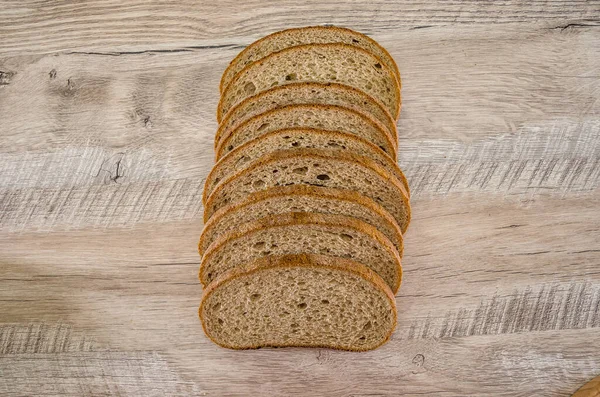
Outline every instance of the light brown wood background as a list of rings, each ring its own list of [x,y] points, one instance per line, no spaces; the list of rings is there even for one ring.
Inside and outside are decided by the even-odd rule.
[[[225,395],[380,396],[567,396],[600,372],[600,1],[591,1],[335,1],[174,1],[8,1],[0,3],[0,395],[123,396]],[[400,123],[400,162],[411,184],[414,216],[405,241],[405,281],[397,297],[399,321],[391,342],[373,352],[353,353],[316,349],[266,349],[238,352],[221,349],[204,338],[197,316],[201,288],[196,278],[199,260],[195,246],[202,227],[201,185],[212,165],[219,77],[230,60],[245,46],[272,31],[288,27],[327,23],[350,27],[371,35],[391,52],[403,76],[403,105]]]

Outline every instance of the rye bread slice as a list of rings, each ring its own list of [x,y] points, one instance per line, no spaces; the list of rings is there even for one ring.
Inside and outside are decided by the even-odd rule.
[[[276,151],[265,155],[247,167],[219,183],[207,200],[203,210],[205,224],[216,211],[228,204],[242,201],[251,193],[268,189],[277,186],[298,185],[315,185],[355,191],[372,199],[383,206],[394,218],[404,231],[410,220],[410,207],[408,195],[400,181],[393,175],[373,161],[363,156],[350,152],[319,149],[296,148],[296,149]]]
[[[396,163],[382,150],[370,142],[353,134],[339,131],[332,131],[308,128],[288,128],[290,129],[275,130],[248,141],[221,158],[214,166],[206,179],[203,194],[203,204],[219,182],[228,176],[242,169],[265,154],[278,150],[300,148],[317,148],[333,150],[350,151],[368,157],[397,177],[408,193],[408,184],[405,176]]]
[[[218,160],[239,146],[250,140],[274,130],[295,127],[315,128],[327,130],[348,132],[368,140],[388,154],[392,159],[396,160],[397,148],[397,140],[393,139],[383,125],[364,113],[344,107],[335,105],[311,104],[303,104],[301,105],[289,105],[273,109],[250,118],[223,136],[216,150],[216,159]]]
[[[367,197],[353,191],[306,185],[293,185],[272,188],[250,194],[244,201],[226,206],[217,211],[203,227],[198,246],[201,257],[210,244],[220,236],[245,224],[267,216],[280,214],[288,212],[304,212],[346,215],[358,219],[375,227],[385,235],[394,245],[399,253],[403,252],[403,237],[402,232],[396,221],[383,207]]]
[[[346,43],[369,51],[380,59],[392,72],[400,85],[400,74],[396,63],[387,50],[370,37],[351,29],[332,26],[308,26],[310,27],[293,28],[275,32],[260,39],[249,45],[234,58],[224,72],[220,82],[220,92],[222,93],[231,80],[247,65],[261,59],[270,54],[289,47],[305,44],[326,43]]]
[[[252,117],[281,106],[296,104],[326,104],[342,106],[362,112],[372,117],[384,125],[394,140],[398,140],[396,122],[381,102],[364,92],[351,86],[337,83],[297,82],[274,87],[245,99],[230,110],[224,117],[219,126],[215,136],[215,150],[223,136],[243,122]]]
[[[274,53],[248,65],[236,75],[222,93],[217,110],[217,119],[220,123],[224,115],[234,106],[246,98],[276,85],[280,85],[290,81],[298,81],[337,82],[358,88],[378,99],[383,103],[394,118],[398,119],[400,104],[400,86],[393,73],[381,60],[370,52],[355,46],[339,43],[330,43],[326,44],[309,44],[290,47]]]
[[[287,255],[263,257],[225,273],[204,290],[199,309],[199,315],[205,334],[214,342],[223,347],[237,349],[246,349],[264,347],[318,347],[359,351],[374,349],[386,342],[392,334],[397,322],[397,310],[393,294],[379,276],[364,266],[349,259],[328,257],[320,255]]]
[[[208,247],[202,258],[199,273],[200,282],[205,286],[220,275],[229,270],[261,256],[309,253],[352,259],[366,266],[381,276],[394,293],[399,289],[402,274],[400,254],[387,237],[373,226],[355,218],[344,215],[324,214],[300,212],[290,212],[281,214],[267,216],[245,224],[221,236]]]

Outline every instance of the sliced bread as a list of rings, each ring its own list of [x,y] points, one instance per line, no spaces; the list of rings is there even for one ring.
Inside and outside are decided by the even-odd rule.
[[[267,153],[278,150],[300,148],[318,148],[334,150],[349,151],[368,157],[397,177],[408,192],[408,185],[407,180],[395,161],[379,148],[370,142],[353,134],[339,131],[332,131],[308,128],[288,128],[290,129],[275,130],[246,142],[221,158],[212,169],[206,179],[203,194],[203,203],[221,180],[243,168]]]
[[[294,104],[326,104],[342,106],[368,114],[384,125],[394,140],[398,138],[395,121],[380,101],[360,90],[347,85],[336,83],[298,82],[274,87],[247,98],[231,109],[224,117],[220,124],[215,136],[215,149],[222,137],[247,119],[278,107]]]
[[[216,150],[216,159],[218,160],[226,154],[246,142],[259,136],[275,130],[293,127],[315,128],[336,131],[342,131],[354,134],[367,140],[379,147],[396,161],[397,142],[381,124],[366,114],[345,107],[334,105],[310,104],[301,105],[289,105],[273,109],[250,118],[223,136]]]
[[[393,243],[400,254],[403,250],[403,239],[402,232],[396,221],[383,207],[367,197],[353,191],[306,185],[292,185],[272,188],[250,194],[244,201],[226,206],[217,211],[204,226],[198,245],[200,256],[202,256],[210,244],[220,236],[245,224],[270,215],[275,215],[290,212],[304,212],[347,215],[365,222],[377,228]]]
[[[243,201],[249,194],[278,186],[297,185],[295,184],[322,186],[355,191],[372,199],[383,206],[394,218],[404,231],[410,220],[410,209],[409,198],[402,184],[396,177],[368,158],[351,152],[316,149],[297,148],[272,152],[265,155],[247,167],[219,183],[207,200],[204,213],[205,224],[216,211],[228,204]]]
[[[400,105],[400,87],[393,72],[377,57],[370,52],[355,46],[339,43],[309,44],[290,47],[274,53],[248,65],[237,74],[223,92],[217,108],[217,119],[220,123],[224,115],[234,106],[246,98],[276,85],[280,85],[292,81],[340,82],[360,89],[381,101],[396,120],[398,118]]]
[[[271,215],[240,225],[235,229],[221,236],[208,247],[202,258],[199,274],[199,278],[203,285],[207,285],[220,275],[229,270],[261,256],[309,253],[352,259],[368,267],[381,276],[395,294],[401,284],[401,273],[400,254],[387,237],[374,227],[358,219],[345,215],[323,214],[300,212],[289,212],[284,214]]]
[[[270,54],[289,47],[305,44],[324,43],[346,43],[369,51],[381,59],[384,64],[394,73],[395,77],[400,85],[400,74],[397,65],[388,51],[368,36],[350,29],[332,26],[308,26],[310,27],[292,28],[276,32],[266,36],[248,46],[234,58],[224,72],[220,84],[220,93],[224,90],[235,76],[247,65],[261,59]]]
[[[244,349],[264,347],[319,347],[360,351],[373,349],[388,341],[398,321],[394,295],[380,277],[364,266],[351,260],[317,255],[286,255],[262,257],[231,270],[217,279],[204,290],[199,310],[199,316],[205,333],[214,342],[223,347],[237,349]]]

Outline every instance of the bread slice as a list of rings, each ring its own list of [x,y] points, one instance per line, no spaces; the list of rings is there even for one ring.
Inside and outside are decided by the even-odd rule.
[[[383,206],[394,218],[404,231],[410,220],[410,207],[408,195],[398,179],[373,161],[363,156],[351,152],[298,148],[296,149],[271,152],[242,170],[221,182],[210,195],[204,207],[204,222],[206,223],[216,211],[228,204],[243,201],[249,194],[278,186],[297,185],[295,184],[322,186],[355,191],[372,199]]]
[[[224,72],[220,84],[221,94],[234,77],[247,65],[261,59],[270,54],[289,47],[303,44],[326,43],[346,43],[369,51],[380,59],[394,73],[395,77],[400,85],[400,74],[397,65],[388,51],[368,36],[350,29],[332,26],[311,26],[299,28],[292,28],[276,32],[266,36],[248,46],[235,57]]]
[[[199,315],[205,334],[214,342],[223,347],[237,349],[244,349],[264,347],[318,347],[359,351],[374,349],[387,341],[396,327],[397,313],[394,296],[382,279],[364,266],[351,260],[317,255],[286,255],[262,257],[226,273],[212,283],[204,290],[199,310]]]
[[[396,163],[379,148],[370,142],[350,133],[307,128],[291,128],[272,131],[246,142],[221,158],[215,165],[207,177],[204,185],[203,198],[203,204],[219,182],[228,176],[242,169],[265,154],[278,150],[300,148],[318,148],[342,151],[350,151],[368,157],[397,177],[408,192],[408,184],[406,178]]]
[[[224,117],[220,124],[215,136],[215,149],[222,137],[241,123],[250,118],[259,114],[282,106],[294,104],[326,104],[342,106],[367,114],[385,126],[393,140],[397,141],[398,137],[395,121],[385,107],[378,100],[358,89],[347,85],[336,83],[298,82],[274,87],[245,99],[229,111]]]
[[[304,104],[302,105],[290,105],[277,108],[260,114],[249,119],[222,137],[221,141],[216,150],[216,159],[218,160],[226,154],[246,142],[268,132],[280,129],[294,127],[317,128],[327,130],[342,131],[354,134],[367,140],[379,147],[396,161],[397,143],[380,123],[363,113],[337,105]]]
[[[377,57],[367,50],[351,45],[339,43],[330,43],[326,44],[309,44],[290,47],[271,54],[255,62],[248,65],[237,74],[223,92],[217,110],[217,119],[220,123],[224,115],[235,105],[250,96],[274,86],[279,85],[292,81],[340,82],[360,89],[376,98],[382,102],[395,119],[398,119],[400,104],[400,87],[393,72]]]
[[[268,216],[242,225],[217,239],[209,246],[202,258],[199,274],[199,278],[203,285],[207,285],[220,275],[229,270],[260,256],[309,253],[352,259],[368,267],[381,276],[395,294],[401,284],[401,273],[400,254],[389,240],[374,227],[358,219],[343,215],[321,214],[302,212],[289,212],[281,214]]]
[[[242,202],[226,206],[217,211],[203,227],[198,246],[201,257],[210,244],[219,237],[245,224],[267,216],[280,214],[288,212],[303,212],[346,215],[358,219],[375,227],[385,235],[394,245],[400,254],[403,250],[403,237],[402,232],[396,221],[383,207],[367,197],[353,191],[306,185],[291,185],[271,188],[267,190],[252,193]]]

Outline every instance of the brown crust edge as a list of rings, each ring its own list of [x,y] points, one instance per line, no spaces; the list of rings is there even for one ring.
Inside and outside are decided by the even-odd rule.
[[[293,254],[280,256],[262,257],[242,267],[232,269],[215,279],[203,292],[201,301],[198,311],[199,318],[205,335],[214,343],[222,347],[238,350],[252,349],[262,347],[303,347],[328,348],[351,351],[366,351],[375,349],[386,343],[392,335],[397,325],[397,312],[395,296],[380,276],[362,264],[345,258],[336,258],[313,254]],[[260,271],[278,267],[292,267],[319,268],[330,267],[343,272],[351,273],[362,278],[370,283],[387,297],[393,313],[392,327],[380,343],[367,349],[358,349],[344,348],[332,345],[274,344],[264,345],[255,345],[247,347],[237,347],[217,342],[211,335],[207,328],[203,315],[203,307],[208,298],[216,289],[230,281],[240,277],[247,276]]]
[[[600,396],[600,376],[597,376],[579,388],[571,397],[596,397]]]
[[[201,257],[205,252],[209,245],[204,248],[205,233],[218,223],[219,219],[232,212],[240,211],[248,206],[270,198],[290,196],[313,196],[344,201],[352,201],[372,211],[389,223],[395,232],[398,242],[403,242],[403,233],[397,222],[387,210],[370,198],[350,189],[346,191],[339,189],[306,185],[291,185],[278,187],[256,192],[250,195],[243,201],[230,204],[218,210],[204,226],[199,239],[198,250]]]
[[[393,153],[389,155],[392,159],[396,160],[398,155],[398,141],[393,138],[386,127],[380,122],[369,115],[353,109],[338,105],[312,104],[292,104],[275,108],[265,112],[256,115],[246,120],[233,129],[228,131],[228,134],[223,136],[215,150],[215,160],[218,161],[224,156],[223,151],[229,141],[235,134],[238,131],[245,126],[256,120],[271,114],[294,108],[319,108],[332,110],[339,109],[352,113],[365,120],[381,132],[385,139],[392,149]],[[303,128],[310,128],[308,127],[300,127]]]
[[[401,259],[403,252],[399,252],[391,241],[381,232],[374,226],[355,218],[349,216],[337,214],[328,214],[304,212],[287,212],[279,214],[267,216],[245,224],[236,229],[232,230],[221,236],[211,243],[202,257],[198,275],[200,281],[203,286],[207,286],[209,284],[204,276],[204,271],[207,263],[215,253],[230,241],[267,228],[300,225],[341,226],[351,228],[369,236],[375,240],[390,253],[395,258],[397,276],[391,289],[394,294],[398,291],[402,282],[402,268]]]
[[[332,156],[323,149],[298,148],[296,149],[281,150],[272,152],[263,156],[248,167],[230,176],[230,177],[219,183],[208,198],[204,206],[203,221],[205,224],[210,218],[207,209],[218,192],[228,185],[229,182],[240,177],[254,169],[269,162],[292,157],[316,157],[348,162],[356,162],[365,167],[372,169],[384,179],[389,181],[400,191],[402,200],[407,212],[407,225],[410,224],[411,216],[411,208],[408,195],[402,184],[398,181],[396,177],[390,174],[382,167],[373,161],[365,157],[354,153],[346,152],[336,153],[336,156]]]
[[[251,49],[266,41],[281,35],[296,31],[317,30],[327,30],[342,31],[349,34],[358,36],[365,39],[375,46],[380,49],[387,58],[393,67],[392,71],[401,87],[401,78],[398,66],[391,54],[381,45],[376,41],[365,34],[348,28],[337,26],[331,26],[313,25],[302,27],[290,28],[274,32],[263,37],[255,41],[242,50],[229,64],[223,73],[219,85],[219,92],[222,93],[226,89],[224,80],[227,73],[233,68],[235,64],[239,63],[246,53]],[[235,77],[236,73],[231,76],[230,83]]]
[[[223,134],[223,129],[228,119],[232,117],[235,111],[241,107],[264,96],[270,95],[278,91],[297,88],[304,86],[321,86],[322,88],[333,87],[337,89],[351,91],[358,95],[363,96],[374,103],[385,114],[391,128],[391,133],[397,141],[398,137],[396,122],[388,110],[381,101],[369,94],[355,87],[348,85],[335,82],[327,82],[327,83],[304,81],[300,82],[293,82],[269,88],[243,100],[228,111],[223,117],[215,134],[214,143],[214,149],[216,150]]]
[[[308,133],[323,134],[327,134],[334,136],[342,137],[362,143],[370,149],[378,153],[385,158],[394,175],[398,178],[410,197],[408,182],[404,174],[396,162],[392,159],[382,149],[366,139],[345,131],[328,130],[306,127],[293,127],[289,128],[277,129],[261,135],[246,142],[226,154],[218,160],[206,177],[202,194],[202,201],[204,205],[212,191],[209,192],[208,187],[210,181],[211,183],[217,168],[221,166],[228,158],[233,158],[234,155],[239,154],[246,150],[249,146],[258,144],[263,139],[276,135],[284,134],[289,131],[303,131]]]
[[[307,47],[343,47],[350,48],[356,51],[365,53],[379,61],[379,63],[384,63],[380,58],[369,51],[359,47],[343,43],[317,43],[315,44],[304,44],[286,48],[268,55],[258,60],[247,65],[237,73],[224,90],[221,95],[217,108],[217,121],[220,123],[224,115],[223,111],[224,99],[233,83],[239,79],[244,71],[256,65],[266,62],[273,57],[283,53],[301,50]],[[383,64],[382,69],[386,69],[394,82],[394,91],[397,102],[393,110],[392,116],[397,120],[399,116],[401,104],[401,99],[400,84],[393,71],[390,71],[387,65]],[[238,103],[233,103],[231,107],[232,108]]]

